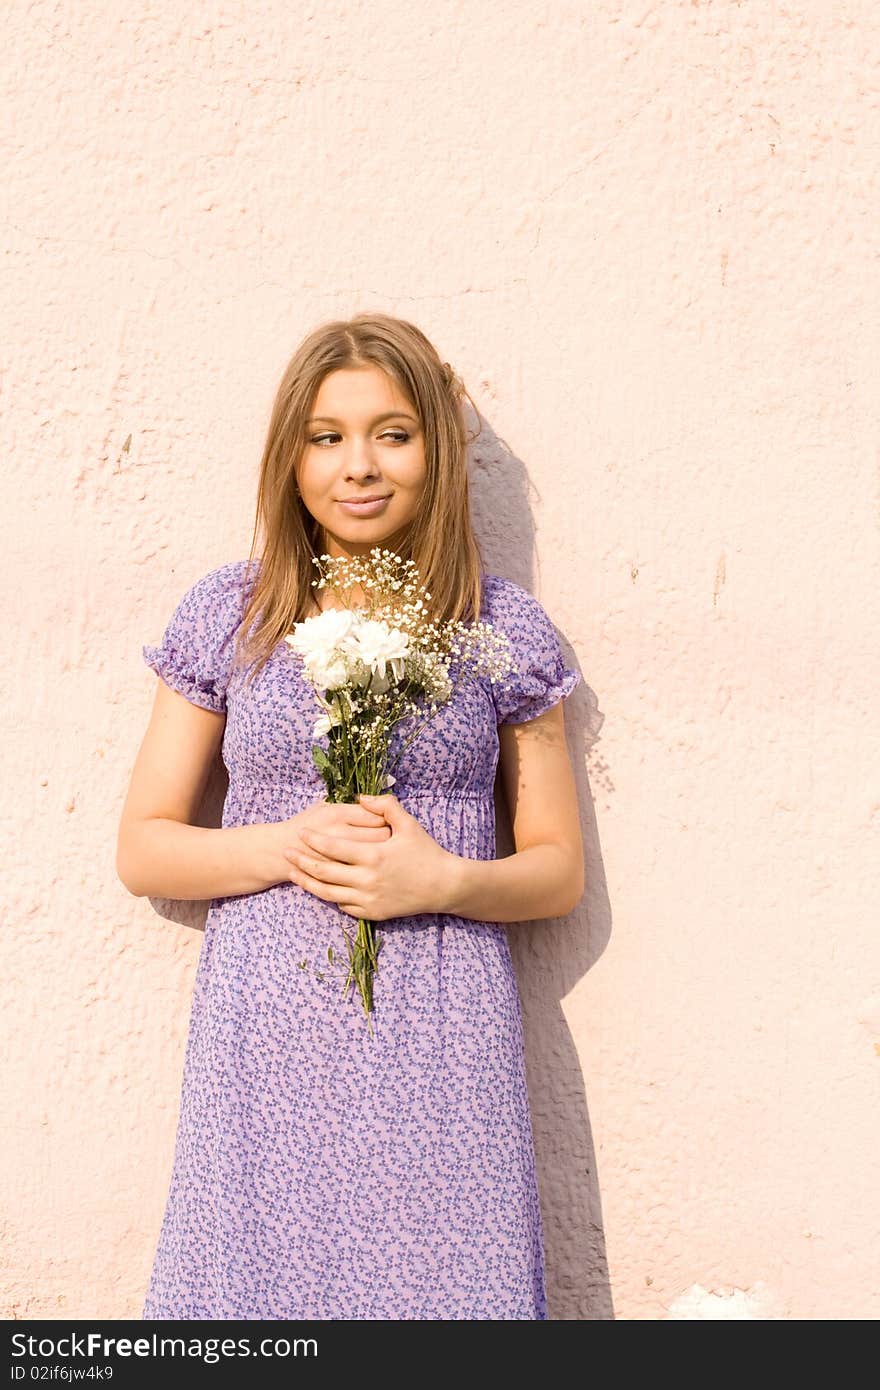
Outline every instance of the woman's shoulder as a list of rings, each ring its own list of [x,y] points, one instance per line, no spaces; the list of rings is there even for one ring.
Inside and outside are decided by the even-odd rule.
[[[482,596],[481,609],[487,620],[502,626],[518,627],[522,624],[549,622],[549,618],[543,606],[537,598],[521,585],[511,579],[496,573],[484,571],[482,575]]]
[[[243,559],[224,562],[199,576],[190,586],[183,595],[180,603],[195,611],[207,609],[212,610],[233,609],[239,600],[243,600],[246,593],[253,583],[257,570],[255,562]]]
[[[499,724],[528,722],[569,695],[580,679],[579,672],[566,662],[554,624],[541,602],[520,584],[501,575],[483,573],[482,619],[508,636],[515,668],[501,684],[493,684],[492,689]]]
[[[223,642],[237,626],[241,620],[254,576],[246,559],[225,562],[203,573],[188,585],[179,597],[166,634],[166,641],[196,641],[203,644],[214,645]]]
[[[231,664],[233,638],[243,615],[249,564],[245,559],[226,562],[209,570],[193,581],[178,600],[159,644],[142,646],[143,659],[166,683],[197,705],[218,712],[226,710],[225,698]]]
[[[206,592],[223,592],[233,589],[240,589],[248,578],[251,582],[257,570],[258,562],[245,559],[239,559],[224,562],[203,574],[195,583],[194,587],[198,586]]]

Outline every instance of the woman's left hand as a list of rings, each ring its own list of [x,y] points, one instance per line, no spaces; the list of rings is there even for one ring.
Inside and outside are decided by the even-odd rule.
[[[442,911],[443,896],[456,856],[443,849],[391,793],[358,798],[365,806],[384,815],[392,834],[383,841],[367,842],[305,829],[299,835],[306,849],[288,848],[282,852],[291,864],[291,881],[324,900],[337,903],[346,914],[376,922],[388,919]]]

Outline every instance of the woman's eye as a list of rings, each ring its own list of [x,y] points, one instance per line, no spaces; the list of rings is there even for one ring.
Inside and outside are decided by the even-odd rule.
[[[383,432],[382,438],[390,437],[397,443],[404,443],[408,441],[410,437],[406,431],[400,430],[390,430]],[[311,437],[310,443],[320,445],[331,439],[336,439],[340,437],[337,432],[331,432],[320,435]]]

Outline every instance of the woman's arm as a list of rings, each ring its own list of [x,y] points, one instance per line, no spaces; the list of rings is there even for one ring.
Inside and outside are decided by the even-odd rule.
[[[201,900],[259,892],[273,886],[286,876],[286,862],[281,855],[281,838],[288,840],[291,834],[289,823],[273,834],[274,827],[270,823],[216,828],[203,828],[161,817],[149,817],[127,828],[124,847],[117,860],[117,875],[133,895],[188,900]]]
[[[517,921],[563,916],[572,911],[584,893],[584,862],[575,781],[565,735],[563,700],[529,722],[499,725],[499,769],[511,820],[516,852],[502,859],[480,860],[452,856],[443,905],[436,910],[476,920]]]
[[[116,869],[120,880],[133,895],[201,900],[260,891],[285,878],[287,865],[279,850],[290,838],[290,823],[205,828],[192,825],[222,738],[226,715],[196,706],[159,679],[150,721],[135,763],[118,830]]]
[[[381,815],[359,806],[316,801],[284,820],[208,829],[193,824],[224,730],[226,714],[199,707],[160,679],[150,722],[136,760],[119,827],[116,863],[118,877],[133,895],[191,900],[203,900],[254,893],[291,881],[290,865],[283,848],[298,843],[304,827],[317,825],[353,837],[359,847],[384,841],[390,833]]]

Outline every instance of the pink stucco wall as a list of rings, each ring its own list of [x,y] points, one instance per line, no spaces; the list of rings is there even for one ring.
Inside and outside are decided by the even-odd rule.
[[[571,919],[510,928],[521,981],[553,1318],[877,1318],[879,986],[875,894],[880,805],[877,474],[879,14],[871,0],[531,3],[340,6],[35,4],[7,6],[4,197],[4,647],[5,889],[1,955],[5,1119],[2,1308],[5,1317],[138,1317],[169,1177],[189,1003],[201,936],[128,896],[113,871],[118,814],[154,691],[139,645],[157,639],[182,589],[213,565],[247,554],[259,453],[276,380],[296,341],[319,320],[372,306],[416,320],[464,377],[487,422],[473,457],[476,521],[489,565],[531,588],[548,608],[585,680],[566,708],[582,806],[589,888]]]

